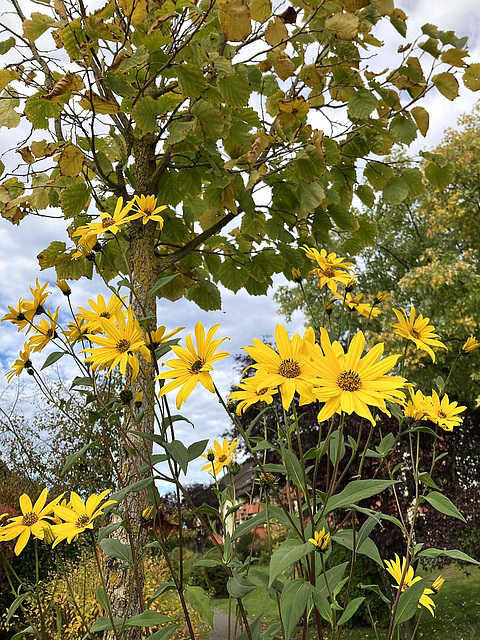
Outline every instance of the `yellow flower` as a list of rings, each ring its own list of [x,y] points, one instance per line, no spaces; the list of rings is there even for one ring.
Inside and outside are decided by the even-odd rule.
[[[44,533],[44,529],[48,523],[49,517],[53,512],[54,508],[63,495],[62,494],[50,503],[46,505],[47,489],[45,488],[33,506],[31,500],[28,495],[24,494],[20,495],[20,507],[23,514],[10,519],[10,523],[0,529],[0,541],[8,541],[18,537],[14,550],[16,555],[19,555],[27,543],[31,535],[39,539],[43,539]]]
[[[77,314],[76,318],[76,322],[70,322],[67,324],[67,328],[63,333],[69,342],[73,342],[77,340],[82,336],[86,335],[89,331],[87,324]]]
[[[30,287],[33,299],[25,302],[23,308],[23,312],[26,318],[31,322],[32,322],[35,315],[39,315],[44,312],[43,306],[50,292],[44,292],[49,283],[48,282],[41,286],[37,277],[35,287]]]
[[[111,319],[116,317],[117,312],[123,308],[126,298],[120,298],[116,295],[112,295],[107,305],[102,295],[97,295],[97,302],[91,299],[87,300],[91,307],[91,310],[80,307],[78,307],[79,313],[77,317],[86,321],[89,330],[92,334],[96,331],[102,331],[102,319]],[[125,317],[125,311],[122,311],[122,312]]]
[[[386,300],[388,296],[388,292],[386,291],[378,291],[375,296],[374,299],[374,304],[377,305],[382,303]]]
[[[437,339],[439,335],[434,333],[435,327],[429,324],[429,318],[425,318],[420,313],[416,318],[416,311],[413,305],[410,310],[410,317],[402,307],[403,316],[399,310],[393,309],[399,323],[393,324],[394,333],[402,337],[413,341],[418,348],[426,351],[431,357],[433,362],[435,362],[435,354],[430,346],[436,346],[441,348],[448,349],[445,345]]]
[[[364,317],[370,318],[372,319],[378,317],[381,313],[380,309],[375,308],[374,305],[368,303],[360,302],[363,297],[363,293],[359,293],[355,296],[352,296],[348,291],[345,296],[335,293],[333,294],[343,302],[344,306],[347,311],[352,311],[354,310]]]
[[[29,348],[31,348],[33,352],[41,352],[50,341],[57,337],[56,329],[58,321],[59,306],[52,315],[49,308],[47,310],[48,319],[42,318],[39,325],[34,325],[35,335],[31,336],[28,343]]]
[[[61,279],[57,279],[56,284],[57,286],[63,294],[67,297],[71,295],[71,289],[69,285],[65,280]]]
[[[77,259],[88,256],[93,250],[98,241],[96,235],[89,235],[89,228],[86,226],[81,226],[73,233],[73,237],[79,237],[78,242],[77,240],[78,245],[76,251],[72,253],[72,258]]]
[[[9,313],[5,314],[1,320],[2,322],[8,320],[13,324],[18,326],[18,331],[22,330],[26,325],[31,329],[31,325],[28,320],[23,311],[25,303],[25,299],[20,299],[18,302],[17,307],[8,306]]]
[[[178,358],[169,360],[165,364],[172,369],[159,374],[156,379],[173,379],[161,388],[159,395],[162,396],[172,390],[181,387],[177,395],[176,402],[177,410],[183,404],[199,382],[204,388],[213,393],[215,389],[210,373],[213,369],[212,364],[229,356],[228,352],[222,351],[215,353],[222,342],[230,338],[212,339],[220,325],[218,324],[210,328],[205,338],[205,330],[201,322],[197,322],[195,326],[196,347],[194,346],[191,333],[185,338],[186,348],[176,345],[172,346],[172,350]]]
[[[461,350],[464,355],[468,355],[480,347],[480,342],[476,340],[477,339],[471,336],[466,341],[463,345]]]
[[[72,491],[70,495],[70,508],[58,505],[55,508],[55,515],[65,521],[60,524],[56,524],[51,527],[56,538],[53,547],[57,546],[60,542],[66,539],[69,544],[78,534],[86,530],[93,528],[93,520],[104,513],[104,509],[108,506],[117,502],[116,500],[107,500],[100,508],[100,504],[104,498],[110,491],[108,489],[99,494],[92,494],[85,504],[78,494]]]
[[[302,282],[302,278],[301,271],[297,268],[293,267],[291,270],[292,277],[295,282],[300,283]]]
[[[217,476],[221,472],[222,468],[228,465],[239,452],[234,452],[238,445],[238,439],[235,437],[230,445],[227,439],[224,439],[222,444],[215,440],[214,442],[213,449],[209,449],[207,454],[202,454],[202,457],[208,460],[208,464],[202,467],[201,471],[207,470]]]
[[[442,587],[445,581],[445,579],[440,576],[432,583],[431,588],[434,592],[434,593],[438,593]]]
[[[43,540],[47,545],[51,545],[54,543],[55,539],[55,535],[52,529],[51,523],[47,523],[43,528]]]
[[[33,366],[30,357],[30,349],[28,343],[24,343],[24,351],[19,351],[19,357],[14,363],[11,370],[5,374],[5,375],[9,384],[14,376],[19,376],[24,369],[29,369]]]
[[[240,415],[251,406],[261,401],[271,404],[273,400],[273,396],[278,392],[276,387],[271,388],[267,387],[259,387],[259,382],[256,375],[251,377],[245,378],[237,385],[240,390],[232,392],[229,396],[229,400],[239,401],[236,407],[236,411],[237,415]]]
[[[252,365],[257,371],[255,378],[258,382],[258,389],[266,388],[278,388],[282,397],[282,403],[285,410],[289,407],[293,399],[295,392],[299,392],[301,404],[314,401],[310,379],[314,376],[306,350],[306,345],[310,341],[302,338],[296,333],[290,341],[286,328],[279,324],[275,328],[276,351],[269,345],[264,344],[259,339],[254,339],[254,346],[242,347],[252,358],[256,362]]]
[[[409,417],[415,420],[427,420],[427,407],[426,409],[427,400],[423,393],[418,389],[415,393],[411,388],[409,388],[410,396],[409,400],[405,403],[404,408],[404,413],[405,417]]]
[[[315,545],[318,551],[325,550],[329,544],[330,538],[330,533],[325,531],[325,527],[321,527],[323,528],[318,532],[314,530],[314,538],[309,538],[308,541]]]
[[[139,391],[134,394],[134,401],[137,407],[140,407],[143,401],[143,391]]]
[[[151,220],[158,222],[159,228],[163,228],[164,221],[163,217],[158,214],[167,208],[166,204],[157,207],[157,198],[152,195],[147,196],[143,195],[139,196],[135,194],[133,202],[133,214],[129,216],[129,220],[141,219],[144,225]]]
[[[165,334],[166,328],[165,326],[159,326],[155,331],[147,332],[146,339],[146,343],[149,349],[154,352],[158,346],[165,343],[173,336],[184,329],[186,327],[180,327],[174,330],[167,334]]]
[[[93,343],[101,347],[84,349],[82,353],[91,353],[84,362],[91,362],[93,369],[109,367],[109,372],[118,365],[121,373],[125,376],[127,363],[132,367],[132,380],[137,377],[139,370],[138,352],[149,362],[150,360],[150,352],[146,346],[141,329],[130,306],[126,318],[122,309],[117,309],[115,320],[102,318],[100,322],[104,336],[100,336],[89,333],[86,337]]]
[[[121,226],[128,222],[127,215],[130,211],[134,203],[133,199],[124,206],[123,205],[123,199],[121,196],[117,202],[114,212],[112,216],[105,212],[100,212],[101,222],[93,222],[86,224],[87,232],[83,231],[79,233],[80,227],[73,235],[79,235],[85,238],[92,236],[98,239],[103,234],[108,231],[115,235],[119,231]]]
[[[326,284],[334,294],[337,289],[337,282],[345,285],[353,278],[352,269],[353,263],[345,262],[346,258],[341,257],[337,257],[335,253],[328,253],[322,248],[320,252],[316,249],[305,245],[300,248],[305,251],[306,257],[316,262],[318,267],[309,272],[315,274],[319,277],[319,287],[323,288]]]
[[[398,589],[402,580],[402,576],[405,570],[406,558],[404,558],[401,565],[399,557],[396,553],[395,555],[395,560],[384,560],[387,570],[393,577],[397,583],[397,585],[393,585]],[[429,596],[437,592],[429,588],[425,588],[419,599],[419,608],[421,604],[434,616],[435,603]],[[420,576],[414,576],[414,570],[412,566],[409,566],[405,574],[401,590],[403,592],[407,590],[411,586],[422,579]]]
[[[339,343],[331,344],[327,331],[321,328],[321,346],[325,357],[321,359],[316,358],[314,365],[318,377],[311,381],[314,387],[313,392],[317,399],[325,403],[318,416],[320,422],[327,420],[335,413],[345,412],[349,414],[354,413],[367,419],[374,425],[375,423],[368,406],[374,406],[390,416],[384,401],[401,402],[405,397],[400,389],[407,380],[401,377],[384,375],[397,363],[398,355],[389,356],[380,361],[384,348],[383,342],[376,345],[361,359],[365,344],[365,338],[361,331],[355,335],[346,354]],[[311,347],[312,354],[315,347]]]
[[[434,389],[431,397],[427,398],[425,403],[426,417],[446,431],[452,431],[454,427],[458,426],[462,423],[462,419],[458,415],[466,409],[466,406],[459,406],[457,401],[450,402],[447,394],[444,394],[441,400]]]

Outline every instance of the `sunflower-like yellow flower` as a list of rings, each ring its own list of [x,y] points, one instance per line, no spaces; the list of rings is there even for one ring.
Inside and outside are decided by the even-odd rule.
[[[442,398],[440,398],[435,390],[432,390],[432,396],[426,399],[425,405],[426,417],[446,431],[451,431],[462,423],[462,419],[457,415],[466,410],[466,406],[459,406],[457,401],[450,402],[447,394],[444,394]]]
[[[293,267],[291,270],[292,279],[297,283],[301,283],[302,282],[302,278],[301,271],[297,268]]]
[[[442,587],[445,581],[446,580],[442,577],[440,576],[435,579],[435,580],[431,586],[431,589],[435,592],[433,593],[438,593]]]
[[[376,345],[361,359],[365,344],[365,338],[361,331],[355,335],[346,354],[338,342],[331,344],[327,331],[321,328],[321,346],[325,356],[323,359],[315,358],[314,347],[310,347],[315,362],[316,378],[311,380],[314,388],[313,393],[317,399],[325,403],[317,417],[320,422],[327,420],[334,414],[343,411],[348,414],[355,413],[375,424],[368,405],[375,406],[388,415],[390,415],[384,402],[402,402],[406,398],[401,389],[407,381],[401,377],[384,375],[396,364],[399,355],[391,355],[380,361],[384,348],[383,342]]]
[[[393,310],[399,322],[392,325],[394,329],[394,333],[402,337],[413,341],[418,348],[426,351],[430,356],[433,362],[435,362],[435,355],[431,346],[448,349],[441,341],[437,340],[438,334],[434,333],[435,327],[429,324],[430,319],[420,314],[416,317],[416,311],[413,305],[410,310],[410,315],[408,316],[405,310],[402,308],[403,315],[398,309]]]
[[[74,342],[80,338],[81,336],[85,336],[87,333],[91,332],[88,327],[86,322],[78,315],[76,315],[76,321],[67,323],[67,328],[63,332],[64,335],[69,342]]]
[[[410,388],[409,390],[410,394],[410,398],[406,402],[404,406],[404,413],[405,417],[410,417],[417,421],[420,420],[427,420],[427,399],[424,395],[420,390],[414,391]]]
[[[307,542],[311,542],[315,546],[318,551],[322,551],[326,549],[329,543],[330,539],[330,533],[325,531],[325,527],[321,527],[323,528],[319,531],[314,531],[314,538],[309,538]]]
[[[378,291],[375,296],[374,299],[374,304],[377,305],[382,303],[386,300],[388,296],[388,292],[386,291]]]
[[[5,374],[8,382],[10,383],[13,377],[21,374],[24,369],[29,369],[33,366],[30,357],[30,351],[29,344],[25,342],[24,346],[24,350],[19,352],[19,358],[14,362],[10,371]]]
[[[470,336],[465,342],[462,347],[461,351],[463,355],[468,355],[479,348],[480,347],[480,343],[477,339],[472,336]]]
[[[125,317],[126,313],[122,310],[127,297],[121,298],[113,294],[107,304],[102,295],[98,295],[96,303],[92,298],[88,300],[91,310],[80,307],[78,307],[79,312],[78,317],[86,322],[88,328],[91,333],[102,330],[102,319],[114,319],[119,309]]]
[[[387,570],[393,577],[397,583],[394,587],[398,589],[402,580],[402,576],[405,570],[406,558],[404,557],[401,564],[398,554],[395,554],[395,560],[384,560]],[[436,606],[434,602],[429,596],[438,592],[438,589],[436,590],[427,587],[423,591],[419,599],[419,608],[421,604],[424,607],[434,616],[435,606]],[[405,591],[411,586],[422,579],[420,576],[415,576],[413,567],[409,566],[405,573],[401,589],[402,593]],[[433,583],[432,588],[438,581],[442,581],[439,588],[443,585],[443,579],[439,578]]]
[[[255,378],[258,382],[258,389],[267,388],[278,388],[282,398],[283,408],[288,409],[296,392],[300,395],[301,404],[313,402],[312,387],[310,380],[313,376],[313,372],[307,352],[306,343],[310,342],[296,333],[291,340],[286,330],[282,325],[278,324],[275,330],[275,338],[277,351],[269,345],[264,344],[259,339],[254,339],[254,345],[242,347],[254,361],[253,367],[258,370]]]
[[[267,387],[259,387],[259,381],[255,375],[247,378],[242,379],[238,385],[235,385],[241,390],[230,393],[229,400],[234,401],[238,401],[236,408],[237,415],[240,415],[251,406],[262,401],[268,404],[271,404],[273,400],[273,396],[278,392],[276,387],[271,388]]]
[[[108,500],[100,506],[101,502],[110,491],[108,489],[98,494],[92,494],[85,503],[78,494],[72,491],[70,495],[69,507],[57,505],[54,510],[57,517],[62,519],[64,522],[60,524],[54,524],[51,529],[56,538],[53,547],[57,546],[60,542],[66,539],[69,544],[78,534],[83,532],[87,529],[92,529],[94,519],[103,514],[106,507],[117,502],[116,500]]]
[[[23,311],[25,303],[25,299],[20,299],[16,307],[8,306],[9,312],[2,317],[1,322],[9,321],[13,324],[18,326],[18,331],[20,331],[26,326],[32,327],[28,320]]]
[[[318,276],[320,290],[326,285],[334,294],[337,290],[337,282],[345,285],[353,279],[352,269],[353,263],[345,262],[346,258],[339,257],[334,253],[329,253],[323,248],[320,252],[316,249],[305,245],[300,248],[305,252],[307,258],[316,262],[318,266],[309,272]]]
[[[71,288],[67,282],[63,279],[57,279],[56,284],[57,286],[64,295],[68,297],[72,294]]]
[[[225,466],[227,466],[239,452],[234,452],[238,445],[238,438],[234,438],[231,444],[229,443],[227,439],[224,439],[222,444],[215,440],[212,449],[208,449],[207,454],[202,454],[202,457],[208,460],[208,464],[202,467],[201,471],[207,470],[217,476]]]
[[[52,315],[49,308],[48,308],[46,313],[49,318],[42,318],[39,325],[34,325],[35,334],[29,338],[28,347],[34,352],[41,352],[49,343],[49,342],[57,337],[56,329],[58,324],[58,320],[59,306],[56,310]]]
[[[73,233],[73,237],[78,237],[77,244],[77,250],[72,253],[71,256],[75,260],[80,258],[85,257],[91,254],[98,242],[96,235],[89,235],[89,227],[85,225],[77,228],[75,232]]]
[[[78,235],[82,238],[87,238],[91,236],[98,238],[108,231],[115,235],[117,234],[121,227],[130,220],[126,217],[132,208],[134,203],[133,199],[123,206],[123,199],[121,196],[117,202],[113,215],[111,215],[105,212],[100,212],[101,222],[91,222],[86,225],[86,233],[84,229],[80,234],[80,228],[74,232],[74,236]]]
[[[157,198],[152,195],[147,196],[143,195],[135,195],[133,207],[132,209],[133,213],[129,216],[129,220],[141,219],[144,225],[151,220],[157,222],[160,229],[162,229],[164,224],[164,218],[158,214],[168,207],[164,205],[157,206]]]
[[[10,518],[10,523],[0,529],[0,541],[3,542],[18,538],[14,550],[16,555],[19,555],[27,543],[31,535],[39,539],[43,539],[44,533],[44,528],[49,524],[50,516],[53,512],[55,507],[62,497],[63,493],[58,497],[46,505],[47,493],[46,487],[41,493],[34,506],[28,494],[22,494],[19,501],[22,515]]]
[[[356,296],[352,296],[350,292],[346,292],[346,295],[341,295],[337,293],[333,294],[343,303],[344,307],[347,311],[356,311],[364,317],[372,319],[376,318],[382,313],[380,309],[376,308],[374,304],[373,305],[368,303],[362,302],[363,294],[359,292]]]
[[[131,367],[133,381],[139,374],[139,363],[138,354],[142,355],[149,362],[151,355],[146,345],[142,331],[131,307],[128,307],[126,318],[122,309],[117,309],[115,319],[100,319],[102,331],[106,336],[87,334],[88,339],[94,344],[101,345],[97,348],[88,348],[81,351],[83,353],[91,352],[85,361],[91,363],[93,369],[109,367],[108,375],[114,367],[119,366],[120,372],[125,376],[127,364]]]
[[[197,322],[195,326],[195,335],[197,346],[194,345],[191,333],[187,336],[185,342],[186,348],[176,345],[172,346],[172,350],[178,358],[169,360],[164,364],[172,368],[170,370],[159,374],[156,379],[173,379],[161,388],[159,395],[161,396],[181,386],[175,402],[178,410],[200,381],[204,388],[213,393],[215,389],[210,373],[213,369],[212,364],[229,356],[228,352],[222,351],[215,353],[223,341],[230,338],[212,339],[220,326],[219,323],[210,328],[206,336],[202,322]]]
[[[180,327],[166,334],[166,326],[159,326],[156,330],[151,332],[147,333],[146,338],[146,343],[149,349],[153,352],[155,352],[156,348],[162,344],[166,343],[169,339],[185,328],[186,327]]]
[[[37,277],[35,287],[30,286],[30,290],[34,299],[25,301],[23,308],[23,313],[28,320],[32,322],[34,317],[44,312],[43,306],[50,292],[46,292],[45,290],[49,283],[47,282],[41,287]]]

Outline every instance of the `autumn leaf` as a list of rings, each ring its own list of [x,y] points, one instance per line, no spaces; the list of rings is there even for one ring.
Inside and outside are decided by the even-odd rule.
[[[60,97],[69,92],[74,91],[80,91],[85,86],[81,78],[77,75],[69,71],[57,81],[46,95],[40,97],[41,99],[50,102],[57,102]]]
[[[79,104],[83,109],[94,111],[99,114],[109,114],[118,113],[119,107],[115,101],[111,99],[107,99],[100,96],[92,91],[90,91],[84,95],[79,102]]]
[[[77,146],[70,144],[63,149],[58,158],[58,162],[61,175],[69,177],[76,177],[81,171],[85,161],[85,157],[82,151]]]
[[[342,40],[352,40],[358,35],[359,19],[355,14],[349,13],[338,13],[326,19],[325,26],[332,34],[334,36]]]
[[[221,28],[227,40],[234,42],[240,42],[246,39],[252,30],[250,11],[244,0],[219,0],[219,16]]]

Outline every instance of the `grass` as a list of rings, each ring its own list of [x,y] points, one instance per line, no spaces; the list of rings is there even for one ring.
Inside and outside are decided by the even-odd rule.
[[[422,610],[417,637],[427,640],[434,638],[445,640],[480,640],[480,568],[467,567],[463,569],[453,565],[442,570],[441,574],[445,579],[445,583],[441,591],[435,596],[436,608],[436,615],[433,619],[427,610]],[[268,595],[264,588],[260,587],[246,596],[243,600],[248,616],[253,619],[263,614],[265,623],[269,624],[277,620],[277,605]],[[371,628],[359,628],[357,629],[345,629],[342,635],[342,640],[377,640],[375,633]],[[228,599],[217,599],[212,603],[216,607],[228,612]],[[386,629],[378,629],[378,640],[385,640],[386,636]],[[313,632],[307,637],[311,640],[317,637],[317,633]],[[254,577],[250,577],[254,582],[261,583]]]

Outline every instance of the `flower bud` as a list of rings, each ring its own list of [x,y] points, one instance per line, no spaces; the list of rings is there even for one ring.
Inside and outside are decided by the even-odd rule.
[[[297,283],[301,283],[302,281],[302,276],[300,270],[294,267],[291,270],[293,280]]]
[[[133,394],[131,390],[126,388],[121,391],[119,395],[120,399],[123,404],[128,405],[133,399]]]
[[[70,287],[66,281],[62,279],[57,279],[56,283],[61,292],[66,296],[70,296],[72,292]]]

